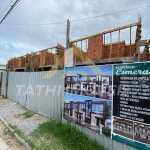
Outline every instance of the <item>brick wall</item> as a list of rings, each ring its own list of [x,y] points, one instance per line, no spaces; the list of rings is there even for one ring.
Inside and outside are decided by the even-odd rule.
[[[40,66],[42,66],[46,65],[46,58],[48,51],[49,50],[44,50],[40,52]]]
[[[114,43],[112,43],[112,45],[111,58],[120,57],[124,57],[125,55],[125,41],[120,41],[120,42],[119,46],[118,46],[118,42]],[[104,60],[106,58],[110,58],[110,56],[111,44],[109,43],[110,44],[106,44],[104,47]],[[120,48],[118,53],[118,48],[120,45]]]
[[[65,48],[63,48],[63,47],[58,45],[59,55],[60,53],[59,60],[59,65],[64,65],[64,54]]]
[[[46,65],[54,65],[55,63],[55,61],[56,55],[50,52],[48,52],[46,58]]]
[[[74,62],[82,62],[86,61],[87,55],[86,57],[86,52],[85,52],[82,50],[77,46],[73,44],[72,45],[74,55],[73,60],[74,58]]]
[[[102,58],[103,46],[103,34],[99,34],[101,35],[96,35],[89,38],[88,39],[88,45],[87,56],[90,60],[94,60],[101,59]]]
[[[143,52],[140,54],[140,60],[141,62],[145,61],[149,61],[150,59],[149,54],[150,56],[148,46],[147,44],[144,48]]]
[[[14,68],[18,68],[18,58],[14,58],[13,60]]]
[[[40,54],[34,53],[33,56],[33,66],[34,68],[39,67],[40,63]]]
[[[30,68],[31,62],[31,54],[27,54],[26,57],[26,59],[27,67]]]
[[[136,44],[134,43],[135,44],[131,44],[131,56],[135,56],[133,55],[137,54],[136,49]],[[130,45],[126,45],[126,50],[125,55],[126,57],[130,56]]]
[[[25,67],[25,57],[23,56],[16,58],[18,59],[17,66],[14,68],[20,68]]]
[[[10,61],[12,60],[8,60],[7,63],[7,69],[10,69]]]

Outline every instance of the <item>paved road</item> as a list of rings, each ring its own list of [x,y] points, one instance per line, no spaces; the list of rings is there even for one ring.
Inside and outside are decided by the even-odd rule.
[[[9,131],[1,121],[0,122],[0,150],[24,150],[24,149],[12,135],[10,131],[9,133]]]
[[[0,150],[12,150],[6,143],[3,139],[0,138]]]

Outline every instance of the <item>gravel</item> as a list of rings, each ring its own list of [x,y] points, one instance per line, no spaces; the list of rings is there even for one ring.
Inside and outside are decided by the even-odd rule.
[[[20,105],[9,99],[6,99],[0,98],[0,116],[6,120],[9,124],[17,126],[17,128],[21,130],[25,135],[28,135],[36,129],[39,125],[39,124],[49,121],[49,119],[40,115],[36,114],[33,114],[35,115],[29,118],[23,118],[25,117],[20,114],[22,114],[28,111],[30,111],[26,109]]]

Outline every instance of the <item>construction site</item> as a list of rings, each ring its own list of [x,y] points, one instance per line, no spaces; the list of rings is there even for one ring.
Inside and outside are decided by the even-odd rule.
[[[54,70],[61,70],[64,66],[65,53],[65,49],[72,48],[73,48],[73,62],[74,66],[91,65],[105,64],[124,63],[142,62],[150,60],[149,54],[149,50],[150,40],[146,39],[145,40],[141,40],[142,33],[141,26],[142,28],[142,24],[141,17],[138,22],[122,26],[112,29],[96,34],[81,38],[71,41],[69,39],[69,32],[67,32],[67,40],[66,47],[63,46],[59,44],[55,46],[27,54],[16,58],[12,58],[8,61],[7,66],[7,70],[9,71],[22,72],[32,72]],[[130,39],[128,45],[126,40],[120,40],[121,32],[121,31],[125,29],[129,29],[130,33],[128,39]],[[118,41],[116,42],[112,42],[112,33],[114,32],[118,32]],[[136,28],[136,34],[133,36],[135,37],[134,41],[130,38],[133,37],[132,32],[132,28]],[[106,43],[106,34],[110,36],[110,43]],[[69,31],[68,27],[66,31]],[[141,48],[142,46],[142,50],[140,50]]]

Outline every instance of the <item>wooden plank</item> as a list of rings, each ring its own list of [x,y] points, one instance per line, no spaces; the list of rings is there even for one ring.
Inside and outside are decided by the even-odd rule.
[[[119,29],[118,38],[118,57],[120,53],[120,31]]]
[[[105,34],[113,32],[124,29],[136,26],[142,23],[138,22],[135,22],[137,23],[130,24],[116,28],[102,32],[97,34],[93,34],[93,35],[81,38],[71,41],[70,42],[70,43],[74,43],[79,41],[87,39],[91,37],[103,34]]]
[[[110,44],[111,42],[110,49],[110,57],[111,59],[112,51],[112,31],[110,34]]]
[[[130,28],[130,57],[131,55],[131,26]]]
[[[105,34],[103,35],[104,37],[104,42],[102,54],[102,58],[104,58],[105,48]]]

